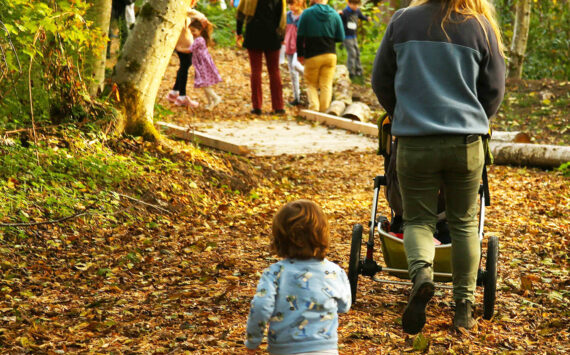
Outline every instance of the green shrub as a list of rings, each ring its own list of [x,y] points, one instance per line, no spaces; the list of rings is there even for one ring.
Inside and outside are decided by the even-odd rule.
[[[202,0],[197,4],[196,9],[204,14],[208,19],[215,26],[212,38],[216,44],[223,47],[235,46],[236,9],[228,5],[227,10],[222,10],[219,3],[212,3],[206,0]]]
[[[560,80],[570,80],[570,66],[568,60],[570,56],[570,8],[567,1],[561,0],[550,0],[546,1],[533,1],[530,27],[526,55],[523,65],[523,78],[531,79],[552,78]],[[515,17],[515,6],[516,0],[496,0],[495,4],[505,42],[508,48],[512,40]]]
[[[558,167],[557,170],[561,172],[565,177],[570,177],[570,162],[567,162]]]
[[[101,139],[102,133],[89,132],[85,133],[68,127],[63,133],[64,139],[50,139],[40,142],[36,145],[26,140],[19,139],[12,145],[0,145],[0,219],[7,217],[14,222],[26,222],[31,218],[42,219],[57,218],[70,215],[93,203],[100,205],[97,201],[109,199],[111,189],[115,189],[123,181],[141,173],[143,165],[121,155],[116,154],[104,145]]]
[[[84,17],[89,4],[84,1],[67,0],[51,1],[10,0],[0,2],[0,47],[5,56],[0,57],[0,85],[5,89],[0,91],[0,128],[10,129],[31,126],[32,110],[35,122],[41,124],[83,120],[89,116],[90,108],[85,93],[85,84],[81,76],[83,58],[91,53],[92,48],[102,48],[107,37],[99,31],[92,29]]]

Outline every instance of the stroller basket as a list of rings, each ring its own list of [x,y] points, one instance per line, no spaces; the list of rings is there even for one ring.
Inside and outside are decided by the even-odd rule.
[[[378,230],[380,237],[381,245],[385,263],[388,268],[403,270],[402,272],[391,271],[390,274],[401,278],[409,278],[407,271],[408,267],[404,247],[403,240],[388,233],[383,230],[381,225],[379,225]],[[435,253],[433,269],[434,269],[434,281],[447,282],[451,281],[451,244],[435,245]]]

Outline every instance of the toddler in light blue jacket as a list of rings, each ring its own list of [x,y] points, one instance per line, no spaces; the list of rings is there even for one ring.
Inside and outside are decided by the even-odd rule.
[[[265,269],[257,286],[257,292],[253,298],[247,324],[247,337],[245,345],[250,350],[255,349],[261,344],[266,325],[269,325],[268,336],[268,352],[272,354],[338,354],[338,313],[346,313],[350,309],[351,301],[350,286],[345,272],[337,265],[325,259],[329,246],[329,229],[326,217],[322,211],[313,201],[299,200],[287,204],[280,209],[273,219],[271,247],[275,253],[284,259]]]

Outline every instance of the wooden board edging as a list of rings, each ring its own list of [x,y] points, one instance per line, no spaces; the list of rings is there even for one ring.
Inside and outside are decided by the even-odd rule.
[[[166,134],[188,141],[196,142],[202,145],[239,155],[247,155],[251,152],[247,146],[240,145],[225,141],[222,138],[201,132],[196,131],[190,128],[180,126],[170,123],[158,121],[156,125],[165,130]]]
[[[378,130],[377,125],[370,123],[366,123],[345,118],[335,116],[315,111],[309,110],[301,110],[300,113],[301,116],[309,120],[315,121],[330,126],[341,128],[352,132],[361,133],[375,137],[379,136],[378,135]]]

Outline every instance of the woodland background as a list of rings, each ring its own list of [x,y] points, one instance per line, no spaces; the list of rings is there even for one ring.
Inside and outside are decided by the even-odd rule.
[[[117,134],[120,117],[129,115],[124,91],[112,80],[118,75],[114,65],[126,57],[114,39],[102,90],[93,92],[89,72],[95,56],[105,51],[107,36],[90,18],[88,2],[81,0],[0,0],[0,351],[8,353],[180,353],[242,353],[244,325],[257,280],[264,267],[277,260],[267,249],[272,215],[286,201],[307,197],[322,205],[331,222],[333,245],[329,259],[347,268],[351,225],[367,221],[372,197],[371,179],[381,171],[382,158],[370,153],[307,154],[272,157],[240,157],[181,141],[149,141],[135,134]],[[464,334],[451,331],[451,304],[449,292],[441,291],[430,309],[424,333],[411,337],[401,332],[400,317],[408,292],[405,287],[379,286],[364,278],[359,289],[359,299],[349,314],[340,317],[340,353],[428,352],[433,353],[567,353],[568,347],[570,288],[569,266],[570,164],[550,170],[528,167],[490,166],[492,202],[486,222],[487,235],[497,235],[501,244],[496,315],[490,321],[480,320],[476,330]],[[570,64],[570,3],[566,0],[532,1],[528,39],[521,78],[510,79],[502,108],[492,124],[496,130],[529,132],[534,142],[570,146]],[[235,9],[222,10],[218,3],[199,2],[196,7],[216,25],[212,54],[225,80],[219,91],[226,98],[224,109],[208,113],[203,110],[187,111],[169,105],[162,98],[172,84],[178,62],[167,47],[168,63],[149,119],[191,124],[198,121],[253,120],[249,115],[248,67],[246,54],[233,43]],[[391,12],[404,4],[400,1],[365,2],[364,11],[380,20],[363,24],[360,37],[365,79],[353,88],[379,115],[382,111],[369,89],[370,67]],[[495,0],[506,44],[510,44],[515,24],[516,0]],[[286,119],[299,121],[296,110],[288,107]],[[344,1],[330,1],[336,9],[344,8]],[[344,62],[345,51],[339,46],[339,62]],[[254,119],[271,121],[277,118],[267,115]],[[380,202],[381,211],[389,211],[385,201]],[[145,4],[137,2],[139,17]]]

